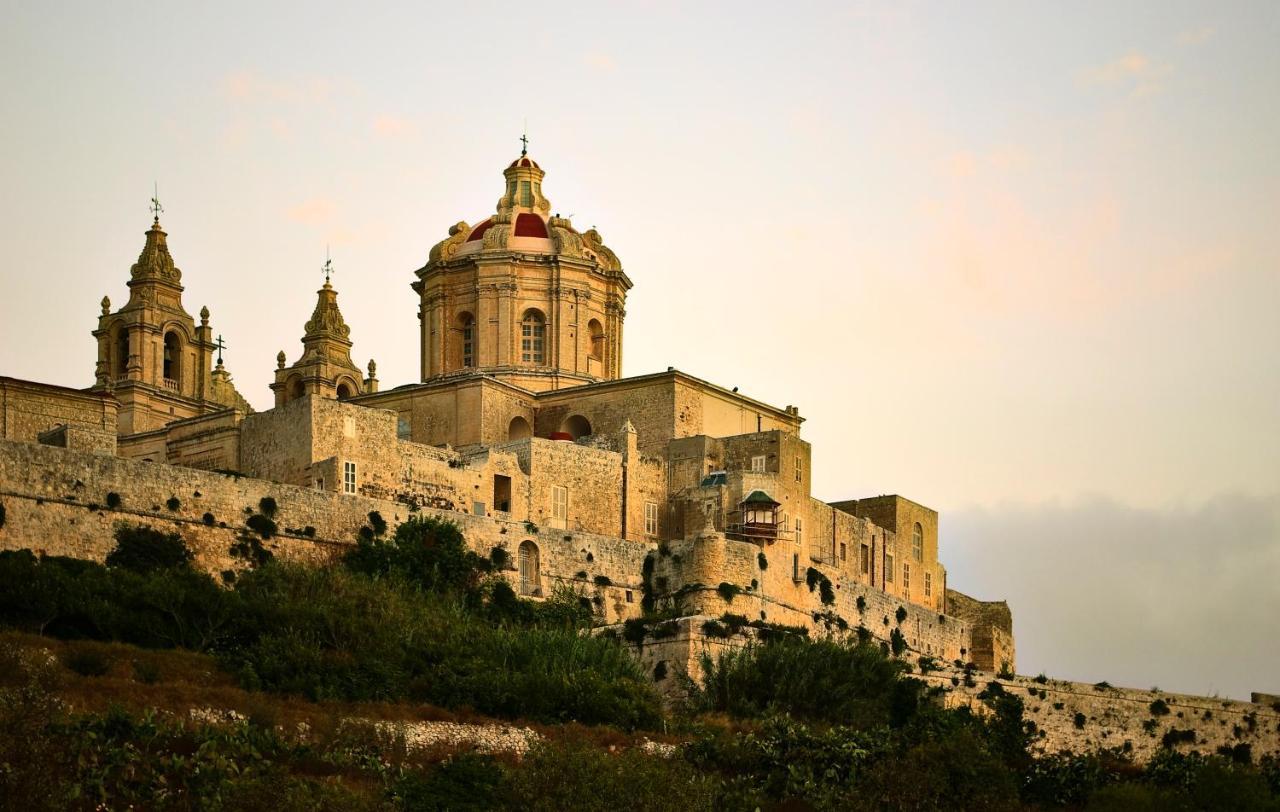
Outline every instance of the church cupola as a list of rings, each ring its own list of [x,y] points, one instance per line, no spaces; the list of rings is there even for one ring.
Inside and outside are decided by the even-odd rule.
[[[413,287],[420,297],[422,380],[428,381],[444,375],[481,372],[537,392],[616,378],[621,376],[622,327],[626,292],[632,286],[619,261],[594,228],[581,234],[567,217],[554,213],[543,190],[544,170],[527,152],[527,138],[525,150],[503,170],[505,185],[495,213],[473,226],[462,220],[448,229],[448,237],[434,246]]]
[[[325,282],[317,294],[317,301],[311,317],[304,326],[303,353],[293,365],[287,366],[283,350],[277,357],[277,367],[271,388],[275,393],[275,405],[279,406],[307,394],[332,399],[344,399],[370,391],[376,391],[376,378],[367,379],[351,359],[350,352],[353,345],[349,337],[350,331],[338,307],[336,291],[331,284],[332,263],[327,259],[324,266]]]

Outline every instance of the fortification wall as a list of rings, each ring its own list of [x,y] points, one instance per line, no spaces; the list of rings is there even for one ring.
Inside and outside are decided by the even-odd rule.
[[[245,523],[267,496],[275,500],[279,534],[261,544],[282,560],[325,563],[352,545],[374,510],[393,528],[413,515],[434,515],[457,523],[473,550],[487,557],[496,546],[507,550],[511,564],[504,574],[518,589],[516,564],[520,542],[531,541],[538,548],[540,593],[545,597],[564,587],[593,600],[608,622],[639,615],[643,560],[653,545],[589,533],[539,526],[501,518],[425,508],[417,510],[405,503],[160,464],[121,459],[85,452],[0,440],[0,503],[5,507],[5,523],[0,529],[0,549],[31,549],[39,553],[102,561],[115,545],[113,534],[118,523],[146,524],[166,532],[178,532],[193,550],[198,566],[213,574],[244,569],[246,562],[232,555],[231,548],[248,529]],[[109,508],[110,494],[118,496],[119,504]],[[607,583],[595,584],[598,574],[607,577]]]
[[[811,567],[831,582],[834,602],[824,605],[820,585],[810,588],[808,573],[811,565],[793,543],[780,541],[765,545],[725,539],[720,533],[705,533],[694,540],[670,542],[656,558],[653,575],[655,594],[662,602],[679,604],[684,612],[717,617],[725,613],[741,614],[752,620],[837,630],[842,619],[850,631],[862,625],[878,640],[889,642],[896,628],[912,650],[949,661],[970,661],[973,624],[897,598],[817,561]],[[727,601],[718,589],[723,582],[742,590]],[[762,553],[767,566],[760,567]]]

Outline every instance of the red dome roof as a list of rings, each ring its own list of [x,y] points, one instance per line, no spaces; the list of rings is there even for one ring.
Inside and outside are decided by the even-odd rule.
[[[521,158],[517,159],[510,164],[508,168],[525,167],[540,169],[539,165],[531,159],[522,156]]]
[[[477,241],[481,240],[484,234],[492,225],[492,219],[487,219],[474,228],[467,240],[467,242]]]
[[[538,215],[526,212],[518,215],[515,222],[514,237],[536,237],[545,238],[549,236],[544,222]]]

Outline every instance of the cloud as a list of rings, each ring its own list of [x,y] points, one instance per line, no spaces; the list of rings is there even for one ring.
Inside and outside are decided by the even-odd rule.
[[[584,55],[584,61],[587,66],[599,72],[613,72],[617,67],[616,60],[609,54],[599,50],[593,50]]]
[[[407,118],[400,116],[388,114],[375,116],[371,126],[375,135],[386,138],[394,138],[403,137],[411,134],[416,130],[416,126]]]
[[[288,209],[285,216],[290,220],[308,225],[322,225],[329,222],[333,219],[337,209],[335,202],[327,198],[312,198]]]
[[[1210,39],[1215,33],[1215,29],[1211,26],[1201,26],[1201,27],[1181,32],[1177,37],[1177,41],[1180,45],[1187,46],[1193,46],[1201,44]]]
[[[1247,698],[1250,691],[1280,690],[1280,646],[1275,643],[1274,620],[1280,616],[1280,594],[1273,582],[1280,565],[1280,493],[1263,497],[1235,493],[1218,495],[1198,505],[1141,510],[1102,496],[1044,505],[965,509],[944,514],[944,554],[951,584],[984,599],[1007,598],[1013,608],[1019,670],[1091,682],[1105,679],[1118,685]]]
[[[1128,86],[1134,96],[1148,95],[1162,89],[1173,72],[1173,67],[1166,63],[1159,63],[1142,53],[1132,49],[1127,53],[1105,64],[1083,70],[1080,78],[1087,84]]]

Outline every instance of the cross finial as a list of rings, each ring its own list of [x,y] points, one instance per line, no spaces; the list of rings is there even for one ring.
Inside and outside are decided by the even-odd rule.
[[[528,143],[527,130],[526,126],[526,131],[522,133],[520,139],[522,143],[522,148],[521,157],[527,155],[527,147]]]
[[[322,268],[325,278],[325,285],[328,286],[330,281],[330,277],[334,270],[332,266],[332,262],[329,256],[329,247],[326,245],[326,259]]]
[[[222,350],[226,348],[226,346],[220,333],[215,340],[214,345],[218,350],[217,365],[221,366],[223,363],[222,354]]]
[[[158,197],[158,183],[153,183],[153,196],[151,199],[149,207],[153,214],[153,219],[154,223],[158,224],[158,215],[164,211]]]

